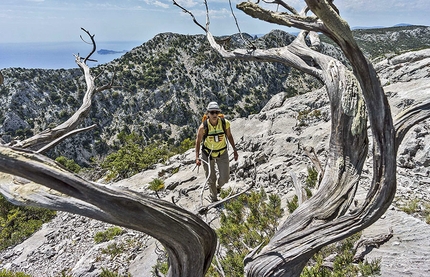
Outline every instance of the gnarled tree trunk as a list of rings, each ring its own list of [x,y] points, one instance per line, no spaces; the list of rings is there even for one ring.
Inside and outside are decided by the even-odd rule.
[[[168,276],[203,276],[210,266],[217,244],[216,234],[212,228],[208,225],[196,214],[185,210],[169,202],[142,195],[128,190],[118,190],[85,180],[63,168],[55,162],[41,154],[70,135],[93,128],[92,126],[75,130],[91,110],[92,99],[95,93],[112,87],[112,83],[99,87],[95,86],[95,79],[86,63],[95,49],[95,42],[92,36],[84,30],[91,38],[93,45],[93,50],[86,58],[76,57],[76,63],[84,72],[87,88],[83,103],[76,113],[69,119],[55,128],[50,129],[23,141],[17,141],[12,145],[0,145],[0,192],[11,202],[18,205],[29,205],[70,212],[143,232],[159,240],[165,248],[169,261],[169,269]]]
[[[413,125],[429,117],[429,102],[414,107],[400,115],[396,125],[393,124],[389,106],[374,68],[359,49],[346,22],[342,20],[332,2],[328,0],[305,0],[306,6],[300,13],[282,1],[274,1],[288,11],[283,13],[266,10],[250,2],[240,3],[238,8],[253,17],[273,23],[299,28],[303,30],[292,44],[280,48],[261,50],[255,48],[226,51],[215,40],[209,31],[208,24],[203,28],[212,47],[227,59],[240,59],[267,62],[280,62],[314,76],[324,84],[330,100],[331,110],[331,132],[328,158],[318,192],[311,198],[303,203],[283,224],[267,246],[254,250],[245,260],[246,276],[298,276],[311,256],[323,246],[342,239],[369,226],[383,214],[391,203],[396,189],[396,152],[405,134]],[[13,145],[0,145],[0,192],[16,204],[38,206],[75,213],[144,232],[159,240],[167,250],[169,261],[169,276],[181,277],[204,276],[209,267],[216,248],[216,236],[214,231],[196,215],[168,202],[124,190],[117,190],[87,181],[69,172],[41,154],[41,153],[75,130],[91,106],[91,100],[94,93],[109,88],[112,84],[96,88],[90,69],[86,64],[91,54],[84,59],[76,56],[76,62],[83,70],[88,88],[82,106],[69,120],[55,128]],[[367,122],[371,127],[373,143],[373,179],[365,201],[356,208],[351,207],[368,148]],[[319,43],[316,32],[323,33],[335,41],[344,52],[352,67],[352,72],[340,62],[315,50]],[[311,11],[316,16],[307,16],[307,11]]]
[[[261,249],[255,249],[245,260],[245,268],[246,276],[299,276],[309,259],[322,247],[347,237],[369,226],[382,216],[392,202],[396,189],[396,153],[403,136],[411,126],[424,119],[429,117],[429,103],[424,103],[405,112],[397,127],[394,127],[389,105],[373,65],[366,59],[354,40],[348,24],[339,16],[339,12],[332,1],[305,0],[306,5],[300,13],[283,1],[272,2],[285,8],[287,12],[280,13],[264,9],[251,2],[243,2],[236,7],[251,16],[268,22],[303,29],[295,41],[288,46],[264,50],[256,49],[236,49],[228,52],[215,40],[209,31],[209,24],[204,28],[210,45],[226,59],[238,59],[265,62],[279,62],[312,75],[317,78],[324,84],[330,100],[331,110],[331,132],[328,157],[323,176],[318,192],[311,198],[298,207],[288,218],[267,245]],[[368,136],[366,128],[368,119],[373,136],[373,179],[365,201],[356,208],[351,207],[368,149]],[[339,62],[314,50],[319,44],[317,32],[321,32],[337,43],[348,59],[352,68],[352,72]],[[313,16],[305,15],[312,10]]]

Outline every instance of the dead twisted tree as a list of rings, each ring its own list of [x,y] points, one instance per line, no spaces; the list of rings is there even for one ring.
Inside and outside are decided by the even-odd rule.
[[[76,62],[84,73],[87,89],[82,105],[68,120],[54,128],[46,130],[32,137],[22,141],[15,141],[9,144],[0,145],[0,192],[11,202],[17,205],[27,205],[74,213],[143,232],[159,240],[163,245],[167,253],[169,261],[169,271],[168,276],[203,276],[210,266],[217,244],[216,233],[199,216],[183,209],[169,202],[125,190],[118,190],[88,181],[68,171],[54,161],[41,154],[71,135],[94,128],[95,125],[75,130],[88,114],[91,108],[93,96],[97,93],[113,87],[113,80],[108,84],[98,87],[87,63],[95,49],[94,35],[83,29],[91,39],[93,49],[85,59],[76,54]]]
[[[392,201],[396,187],[396,152],[405,134],[413,125],[429,117],[429,102],[411,108],[400,115],[394,125],[388,103],[373,66],[364,56],[355,42],[347,23],[343,21],[331,0],[305,0],[306,6],[300,13],[281,0],[273,1],[288,12],[276,12],[263,9],[256,4],[248,2],[239,4],[238,8],[250,16],[281,25],[296,27],[303,30],[293,43],[285,47],[263,50],[254,48],[225,51],[215,40],[209,31],[208,22],[203,28],[212,47],[227,59],[238,59],[268,62],[280,62],[301,70],[319,79],[325,86],[330,99],[332,124],[329,154],[319,190],[313,197],[303,203],[286,221],[267,245],[261,249],[254,249],[245,260],[247,276],[299,276],[308,259],[321,247],[349,236],[375,222],[386,210]],[[203,276],[209,267],[217,245],[215,232],[195,214],[182,209],[169,202],[141,195],[130,191],[113,189],[85,180],[40,154],[71,133],[91,106],[92,95],[113,85],[97,87],[86,63],[91,55],[83,59],[78,55],[75,60],[84,73],[87,86],[87,91],[81,108],[69,120],[55,128],[29,139],[10,145],[0,145],[0,192],[15,204],[30,205],[71,212],[144,232],[159,240],[166,249],[169,259],[169,276]],[[351,207],[369,144],[366,125],[369,120],[373,137],[373,179],[366,200],[356,208]],[[336,42],[346,55],[352,67],[352,72],[338,61],[313,49],[319,44],[316,32],[324,33]],[[87,32],[95,46],[94,38]],[[306,15],[311,11],[315,16]]]
[[[398,148],[407,131],[414,125],[430,116],[429,109],[430,101],[426,101],[399,114],[394,125],[389,105],[374,67],[366,58],[358,46],[347,23],[340,16],[339,11],[331,0],[305,0],[305,6],[300,13],[283,1],[263,1],[285,8],[285,12],[272,11],[249,1],[238,4],[237,8],[252,17],[271,23],[298,28],[302,30],[293,43],[284,47],[263,50],[257,49],[252,45],[247,49],[226,50],[214,38],[209,30],[209,16],[205,27],[199,25],[205,32],[210,45],[224,58],[264,62],[278,62],[298,69],[319,79],[324,85],[330,100],[331,112],[331,132],[328,158],[318,192],[311,198],[303,203],[283,224],[267,245],[261,249],[254,249],[245,260],[245,268],[246,276],[299,276],[309,259],[324,246],[345,238],[369,226],[382,216],[392,202],[396,189],[396,156]],[[373,135],[373,179],[365,201],[355,208],[351,206],[356,192],[369,144],[366,125],[368,121]],[[318,52],[319,39],[317,33],[323,33],[334,41],[345,54],[352,68],[352,72],[339,61]],[[189,12],[175,3],[186,12]]]

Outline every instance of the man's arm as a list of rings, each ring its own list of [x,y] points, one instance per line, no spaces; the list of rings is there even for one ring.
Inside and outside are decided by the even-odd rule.
[[[197,166],[199,166],[201,165],[200,156],[200,149],[201,149],[200,145],[201,145],[204,133],[204,129],[203,124],[201,124],[198,129],[197,132],[195,144],[196,163]]]
[[[236,162],[238,159],[238,154],[235,144],[233,136],[232,136],[230,128],[229,128],[227,129],[226,130],[226,135],[229,142],[233,149],[234,153],[234,158]]]

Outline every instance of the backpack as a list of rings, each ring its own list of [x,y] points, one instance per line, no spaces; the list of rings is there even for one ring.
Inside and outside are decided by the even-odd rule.
[[[219,152],[227,148],[228,144],[226,142],[226,146],[224,148],[216,150],[212,150],[206,147],[205,148],[204,142],[208,135],[209,130],[208,125],[208,119],[206,114],[205,114],[202,119],[203,127],[204,125],[205,132],[203,136],[202,145],[202,151],[203,151],[209,156],[211,152]],[[219,114],[218,116],[221,120],[224,135],[226,135],[226,119],[225,119],[223,114]],[[212,156],[210,156],[210,159],[212,159]],[[218,156],[220,155],[219,153]]]

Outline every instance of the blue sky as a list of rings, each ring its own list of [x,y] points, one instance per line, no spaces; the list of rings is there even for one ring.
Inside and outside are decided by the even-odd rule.
[[[0,24],[1,28],[0,43],[9,42],[46,42],[79,41],[79,36],[84,33],[79,28],[84,27],[94,34],[97,41],[137,41],[144,42],[161,32],[171,32],[185,34],[202,34],[202,30],[193,23],[191,17],[172,4],[172,0],[99,0],[95,1],[85,0],[0,0]],[[349,22],[350,26],[392,26],[399,23],[405,23],[430,26],[430,0],[338,0],[334,2],[340,10],[342,16]],[[211,11],[211,22],[210,29],[214,35],[221,35],[237,33],[237,29],[227,0],[208,0]],[[242,31],[251,34],[264,34],[273,29],[281,29],[294,32],[290,28],[266,23],[249,17],[235,9],[235,13]],[[192,11],[203,25],[205,24],[204,9],[203,1],[189,0],[178,0],[178,2]],[[299,10],[305,1],[300,0],[284,0]],[[232,0],[233,5],[241,1]]]

